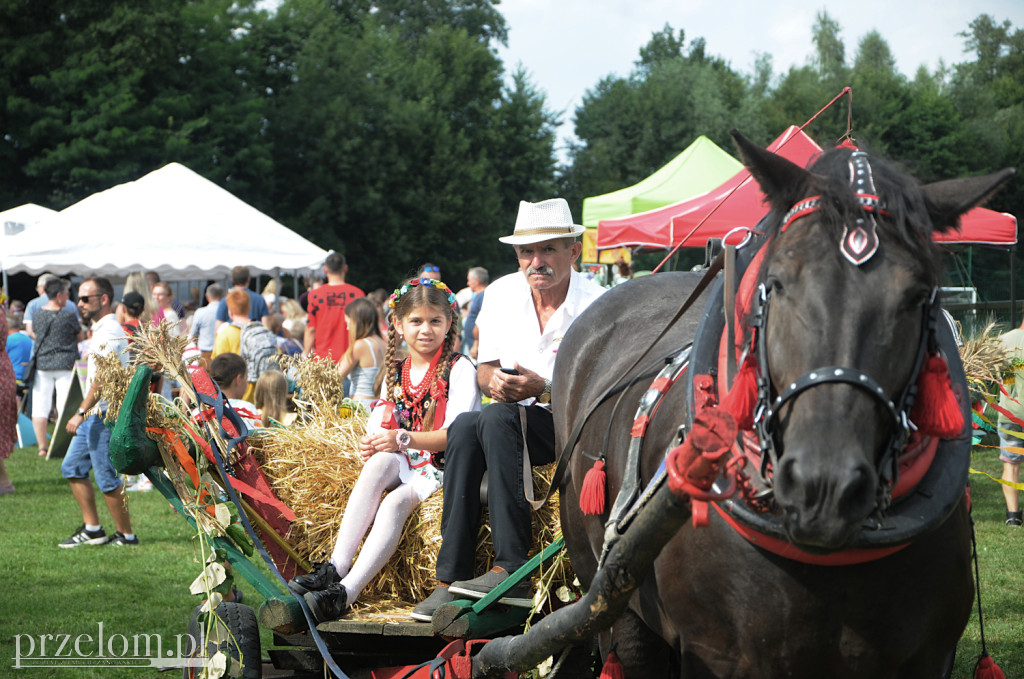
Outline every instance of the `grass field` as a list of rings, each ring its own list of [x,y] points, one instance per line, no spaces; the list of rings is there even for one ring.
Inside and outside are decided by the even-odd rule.
[[[39,459],[34,448],[17,449],[7,464],[18,493],[0,497],[0,562],[3,579],[0,591],[0,677],[158,677],[153,668],[28,670],[12,670],[17,638],[22,642],[22,656],[28,649],[28,636],[38,645],[40,634],[90,635],[94,645],[102,622],[105,639],[113,635],[160,634],[165,646],[185,631],[190,613],[200,599],[188,593],[188,587],[201,569],[193,554],[190,528],[157,491],[129,494],[134,528],[142,543],[139,547],[84,546],[73,549],[59,549],[56,545],[80,525],[80,515],[66,482],[60,477],[59,462]],[[1004,505],[999,485],[983,477],[972,476],[974,509],[980,555],[985,633],[989,651],[1011,679],[1024,679],[1024,571],[1024,531],[1004,526]],[[981,647],[976,610],[960,644],[954,678],[970,679]],[[977,449],[973,466],[998,477],[1001,468],[993,449]],[[258,605],[260,598],[246,582],[239,583],[249,604]],[[102,503],[100,512],[109,534],[114,531]],[[261,630],[264,654],[271,641],[270,632]],[[90,649],[83,637],[83,651]]]

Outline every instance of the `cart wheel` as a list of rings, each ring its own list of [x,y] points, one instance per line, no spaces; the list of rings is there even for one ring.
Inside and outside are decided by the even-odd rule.
[[[234,602],[222,602],[216,610],[217,614],[228,628],[233,638],[229,641],[221,642],[218,647],[205,642],[205,624],[199,623],[198,618],[201,606],[197,606],[193,611],[188,627],[188,632],[196,642],[196,650],[192,657],[201,657],[204,648],[206,657],[210,657],[219,650],[237,660],[241,657],[242,670],[241,675],[244,679],[261,679],[262,673],[261,642],[256,615],[251,607]],[[194,679],[199,676],[201,667],[185,667],[183,673],[184,679]]]

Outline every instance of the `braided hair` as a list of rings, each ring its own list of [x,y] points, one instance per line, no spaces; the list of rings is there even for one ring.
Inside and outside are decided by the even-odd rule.
[[[397,325],[410,313],[417,308],[427,306],[444,310],[451,323],[441,347],[441,354],[437,369],[433,375],[429,391],[432,393],[439,377],[451,360],[455,352],[455,344],[458,333],[458,318],[454,300],[454,295],[444,283],[430,279],[415,279],[409,281],[390,296],[389,304],[392,308],[388,330],[387,346],[384,364],[386,370],[379,371],[379,377],[382,372],[388,398],[392,398],[396,390],[396,386],[400,388],[402,360],[396,358],[397,348],[403,343],[397,332]],[[428,431],[433,430],[433,419],[436,401],[432,401],[423,419],[423,430]]]

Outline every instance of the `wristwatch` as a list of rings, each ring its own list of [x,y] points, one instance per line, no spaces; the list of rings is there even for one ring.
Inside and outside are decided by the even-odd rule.
[[[545,380],[545,384],[542,392],[537,398],[538,403],[545,404],[549,404],[551,400],[551,394],[552,384],[550,380]]]
[[[411,434],[407,431],[403,429],[398,429],[396,433],[396,440],[400,451],[405,451],[411,443]]]
[[[79,408],[78,408],[76,412],[78,413],[76,414],[82,417],[85,417],[86,413],[85,409]]]

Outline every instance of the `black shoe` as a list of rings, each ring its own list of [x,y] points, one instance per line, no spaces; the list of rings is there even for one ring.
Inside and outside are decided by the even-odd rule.
[[[139,540],[137,536],[133,536],[130,540],[120,531],[116,531],[114,536],[109,541],[107,544],[118,546],[135,546],[139,545]]]
[[[310,609],[316,622],[321,623],[337,619],[348,612],[347,593],[342,583],[338,582],[321,591],[312,591],[305,593],[303,597]]]
[[[1015,512],[1007,511],[1005,525],[1012,526],[1020,527],[1024,521],[1024,510],[1019,510]]]
[[[296,576],[287,583],[291,590],[301,595],[305,594],[312,591],[321,591],[336,583],[340,582],[340,578],[333,564],[329,562],[314,564],[314,569],[309,573],[305,575]]]
[[[62,548],[73,548],[84,544],[95,545],[101,545],[107,543],[109,539],[102,527],[96,531],[88,531],[84,524],[68,538],[57,545]]]
[[[455,601],[456,597],[450,593],[449,587],[441,585],[437,587],[429,597],[417,605],[410,614],[413,619],[420,621],[427,622],[431,621],[434,613],[440,606]]]
[[[493,569],[483,575],[468,581],[453,582],[450,587],[452,595],[461,595],[477,599],[483,598],[509,577],[509,573],[501,569]],[[506,592],[499,602],[510,606],[526,608],[533,608],[533,595],[532,585],[528,580],[517,584]]]

